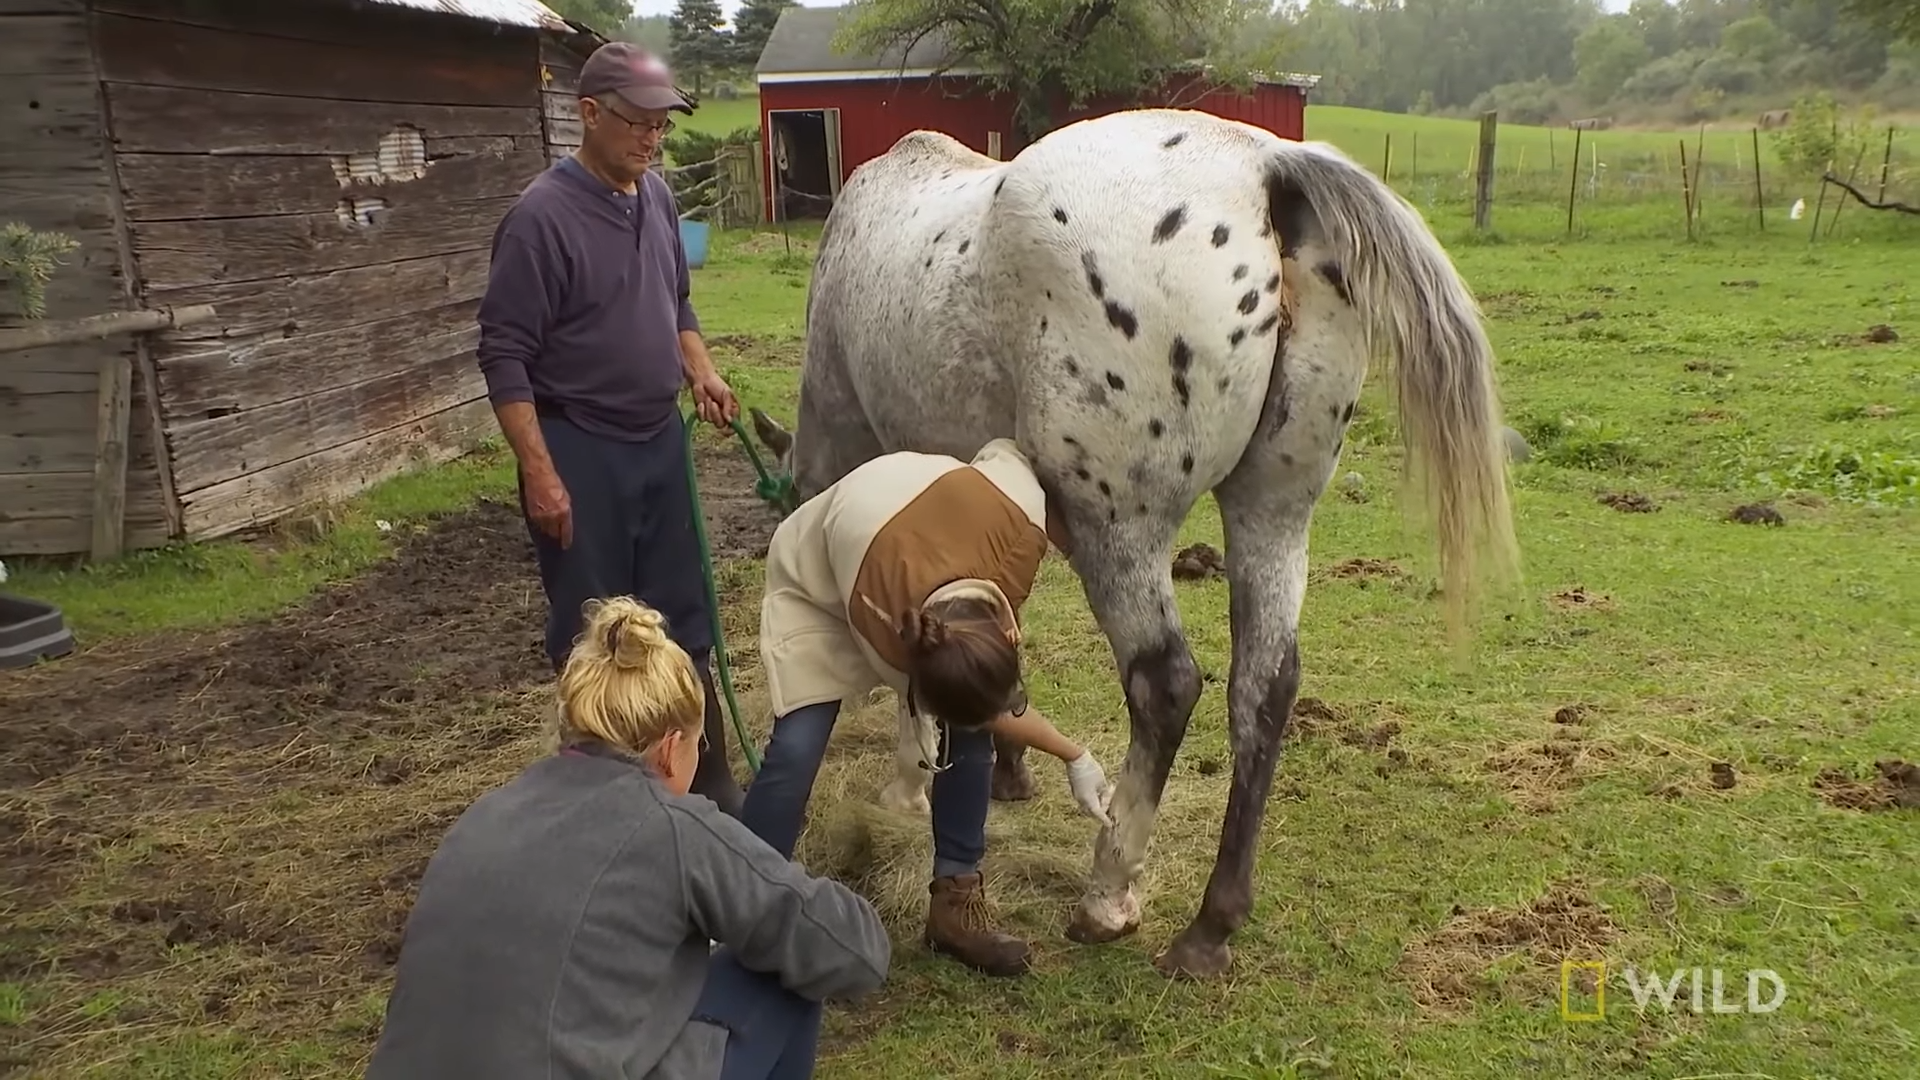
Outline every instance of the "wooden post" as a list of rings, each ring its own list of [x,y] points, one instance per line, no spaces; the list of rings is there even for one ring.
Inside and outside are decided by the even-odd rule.
[[[1381,174],[1382,181],[1390,184],[1392,157],[1392,151],[1391,132],[1384,134],[1383,163]]]
[[[1475,229],[1483,231],[1489,228],[1494,176],[1494,160],[1497,124],[1497,110],[1488,110],[1481,115],[1474,214]]]
[[[1764,232],[1765,227],[1764,216],[1764,193],[1762,184],[1760,160],[1760,146],[1757,126],[1752,129],[1752,136],[1754,152],[1754,160],[1753,165],[1756,207],[1758,212],[1760,232]]]
[[[1578,170],[1580,158],[1580,147],[1583,131],[1576,128],[1576,140],[1571,160],[1570,171],[1569,193],[1567,207],[1567,235],[1571,236],[1573,229],[1578,180]]]
[[[1865,152],[1864,139],[1862,144],[1857,150],[1855,160],[1850,168],[1847,180],[1848,186],[1856,184],[1858,170]],[[1843,198],[1837,199],[1835,212],[1829,220],[1827,235],[1831,236],[1841,213],[1849,200]]]
[[[1685,220],[1687,237],[1690,242],[1693,238],[1693,197],[1690,185],[1687,154],[1683,137],[1679,142],[1679,148],[1683,201],[1683,212]]]
[[[1417,181],[1418,130],[1413,132],[1409,156],[1409,168],[1406,175],[1410,181]]]
[[[1891,124],[1888,128],[1882,167],[1880,172],[1878,193],[1876,201],[1882,203],[1886,202],[1886,190],[1888,182],[1891,156],[1896,128]]]
[[[1557,171],[1557,167],[1556,148],[1555,144],[1556,138],[1556,131],[1549,127],[1549,171]]]
[[[987,136],[987,145],[986,156],[997,161],[1002,159],[1002,133],[998,131],[988,131]]]
[[[1816,205],[1816,212],[1813,218],[1809,239],[1810,247],[1818,236],[1819,230],[1819,225],[1829,184],[1825,177],[1832,172],[1833,162],[1829,159],[1822,174],[1822,180]]]
[[[1701,178],[1704,161],[1704,125],[1703,123],[1696,144],[1696,149],[1693,166],[1692,187],[1692,217],[1703,222],[1701,213],[1702,195]]]

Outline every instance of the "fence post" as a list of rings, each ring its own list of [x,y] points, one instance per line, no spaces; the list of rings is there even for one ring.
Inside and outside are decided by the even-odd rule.
[[[1683,137],[1679,141],[1679,148],[1683,201],[1683,210],[1686,226],[1686,234],[1689,241],[1693,240],[1693,196],[1689,174],[1687,153]]]
[[[988,131],[986,142],[986,157],[997,161],[1002,159],[1002,136],[1000,131]]]
[[[1474,221],[1476,230],[1484,231],[1489,228],[1491,203],[1493,197],[1494,159],[1497,125],[1497,110],[1490,110],[1482,113],[1478,149],[1478,171],[1475,196]]]
[[[1882,167],[1880,173],[1878,195],[1876,201],[1882,203],[1886,202],[1886,191],[1889,175],[1891,156],[1896,128],[1891,124],[1888,129]]]
[[[1580,147],[1583,130],[1576,127],[1576,140],[1570,164],[1570,172],[1569,193],[1567,207],[1567,235],[1571,236],[1573,230],[1580,158]]]
[[[1754,160],[1753,165],[1756,206],[1758,211],[1760,232],[1764,232],[1765,227],[1764,214],[1764,194],[1761,177],[1760,154],[1760,145],[1757,126],[1752,129],[1752,136],[1754,152]]]

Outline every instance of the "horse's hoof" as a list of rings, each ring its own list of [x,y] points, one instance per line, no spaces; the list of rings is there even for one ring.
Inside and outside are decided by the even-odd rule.
[[[1225,974],[1231,966],[1231,951],[1224,942],[1210,942],[1199,940],[1190,929],[1181,933],[1154,961],[1155,968],[1165,977],[1204,980],[1215,979]]]
[[[1133,934],[1139,929],[1141,918],[1139,902],[1132,892],[1128,891],[1119,901],[1091,897],[1085,898],[1075,912],[1066,930],[1067,939],[1080,944],[1106,944]]]
[[[930,803],[925,785],[909,784],[896,780],[887,785],[880,794],[878,801],[883,808],[896,813],[915,815],[930,815]]]
[[[1013,802],[1032,800],[1037,793],[1038,783],[1031,769],[1023,761],[1010,768],[996,763],[992,773],[990,795],[994,801]]]

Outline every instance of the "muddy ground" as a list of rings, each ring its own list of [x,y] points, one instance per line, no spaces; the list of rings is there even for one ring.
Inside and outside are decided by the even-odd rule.
[[[32,984],[38,998],[15,1049],[0,1051],[0,1076],[22,1066],[52,1070],[83,1061],[86,1032],[120,1023],[311,1030],[315,1013],[384,986],[419,874],[444,829],[475,796],[519,769],[536,747],[550,676],[541,646],[545,606],[525,529],[512,503],[492,502],[435,520],[372,570],[275,617],[224,629],[111,642],[0,680],[0,981]],[[753,495],[754,472],[736,445],[716,443],[699,451],[701,485],[716,561],[763,556],[777,517]],[[96,995],[111,984],[120,1002],[103,1015]]]

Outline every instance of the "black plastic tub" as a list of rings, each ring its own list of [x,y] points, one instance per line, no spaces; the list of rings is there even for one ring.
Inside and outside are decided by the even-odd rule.
[[[51,604],[0,592],[0,669],[27,667],[41,660],[63,656],[74,650],[75,643],[59,608]]]

